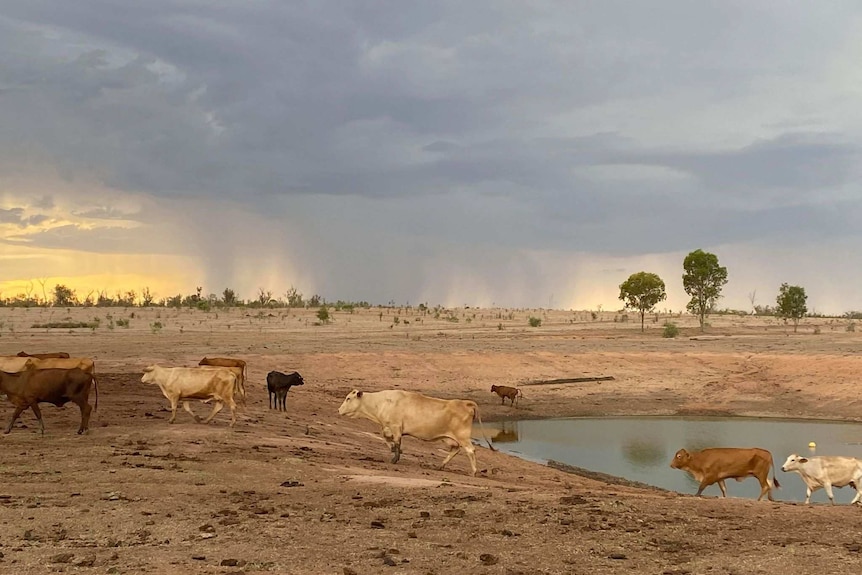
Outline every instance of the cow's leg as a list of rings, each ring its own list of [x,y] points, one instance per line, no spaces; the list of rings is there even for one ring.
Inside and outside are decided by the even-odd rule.
[[[35,403],[30,407],[36,417],[38,421],[41,435],[44,435],[44,425],[40,408],[39,408],[37,403]]]
[[[219,399],[215,399],[214,402],[213,409],[211,413],[202,423],[209,423],[215,416],[223,407],[223,402]]]
[[[830,501],[832,505],[835,505],[832,488],[832,484],[828,482],[824,484],[824,488]]]
[[[272,409],[273,409],[273,392],[270,390],[268,390],[269,398],[269,408]]]
[[[452,460],[459,452],[461,449],[461,445],[456,441],[448,438],[444,440],[449,446],[450,450],[448,454],[441,464],[439,468],[442,470],[448,462]]]
[[[4,431],[4,434],[9,434],[15,422],[20,415],[26,408],[26,406],[16,406],[16,407],[9,422]]]
[[[772,496],[771,489],[769,482],[768,477],[761,478],[757,477],[761,487],[761,491],[757,501],[762,500],[763,496],[766,495],[770,501],[774,501]]]
[[[858,481],[854,481],[850,483],[856,490],[857,492],[855,496],[851,502],[850,505],[857,503],[861,500],[862,500],[862,491],[860,491],[860,484]]]
[[[183,403],[183,409],[189,413],[194,419],[196,423],[200,423],[201,420],[199,416],[194,413],[190,406],[190,405],[189,401],[185,400],[181,403]]]
[[[236,411],[237,405],[235,401],[232,397],[228,397],[228,406],[230,410],[231,416],[230,427],[234,427],[236,420]]]
[[[472,471],[471,475],[474,476],[476,475],[478,468],[475,455],[475,449],[472,443],[468,442],[462,446],[470,462]]]
[[[171,397],[169,399],[171,406],[171,416],[168,422],[169,424],[173,424],[175,422],[176,414],[178,403],[178,397]]]
[[[80,409],[81,413],[81,421],[79,429],[77,432],[79,435],[83,433],[89,429],[89,421],[92,409],[90,405],[87,401],[82,399],[78,405]]]
[[[724,480],[718,480],[718,484],[722,494],[722,497],[727,497],[726,489],[726,485]]]
[[[806,504],[810,504],[810,500],[812,493],[812,488],[807,486],[806,493],[806,498],[804,502]]]
[[[712,484],[704,481],[702,482],[701,482],[698,489],[696,493],[696,496],[701,496],[706,487],[707,487]]]
[[[501,405],[504,405],[505,403],[505,396],[501,396]]]
[[[398,462],[401,454],[400,443],[400,431],[396,440],[396,432],[388,427],[384,427],[382,430],[382,434],[393,455],[391,462],[393,464]]]
[[[277,400],[279,404],[279,411],[286,411],[286,397],[289,389],[279,389],[277,396]]]

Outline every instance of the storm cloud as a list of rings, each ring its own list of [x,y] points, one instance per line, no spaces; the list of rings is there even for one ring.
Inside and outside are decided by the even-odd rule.
[[[852,288],[859,256],[842,248],[859,241],[862,112],[858,105],[861,9],[852,1],[787,8],[781,4],[738,2],[477,2],[241,2],[0,0],[0,229],[4,245],[90,252],[182,255],[201,263],[208,292],[234,286],[247,298],[263,283],[277,292],[291,285],[335,299],[513,306],[618,306],[618,286],[629,274],[646,269],[664,274],[672,309],[685,305],[678,279],[684,254],[698,248],[714,251],[731,272],[725,305],[744,309],[752,287],[771,294],[783,281],[806,286],[816,307],[838,311],[862,307]],[[815,291],[823,274],[848,282],[848,288]]]

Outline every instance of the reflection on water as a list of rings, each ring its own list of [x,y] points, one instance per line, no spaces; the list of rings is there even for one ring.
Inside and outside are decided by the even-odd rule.
[[[501,443],[500,450],[532,460],[545,461],[552,459],[572,465],[658,486],[683,493],[695,493],[698,485],[689,474],[669,467],[672,456],[681,446],[691,451],[711,447],[761,447],[772,452],[781,489],[773,493],[775,499],[803,501],[805,497],[804,484],[796,473],[786,474],[779,469],[790,453],[811,454],[807,443],[815,441],[819,455],[847,455],[862,458],[862,424],[741,418],[684,418],[634,417],[629,418],[584,418],[505,422],[486,425],[486,430],[493,443]],[[759,492],[757,481],[753,478],[728,484],[728,496],[756,498]],[[855,492],[850,488],[836,489],[836,503],[849,503]],[[811,497],[815,503],[828,501],[821,489]],[[718,486],[714,485],[705,490],[704,495],[721,495]]]
[[[494,427],[488,430],[489,434],[489,439],[494,443],[510,443],[517,442],[519,438],[517,427],[517,422],[501,422]]]

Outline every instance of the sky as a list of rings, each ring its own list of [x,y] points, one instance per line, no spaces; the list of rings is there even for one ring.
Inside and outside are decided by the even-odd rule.
[[[655,272],[665,281],[668,297],[658,308],[682,311],[688,299],[682,288],[683,259],[696,248],[714,253],[729,274],[718,308],[749,310],[755,305],[773,305],[782,282],[805,288],[809,311],[838,314],[862,308],[862,105],[862,6],[858,2],[702,1],[460,1],[74,0],[0,0],[0,298],[63,283],[78,293],[150,288],[157,298],[195,291],[220,294],[228,287],[247,300],[263,289],[281,297],[292,286],[307,296],[380,303],[619,310],[619,285],[635,272]]]

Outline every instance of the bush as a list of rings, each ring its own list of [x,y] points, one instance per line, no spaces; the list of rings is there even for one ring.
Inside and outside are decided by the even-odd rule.
[[[853,322],[849,322],[851,323],[847,324],[846,329],[847,332],[855,332],[855,323]]]
[[[158,321],[151,323],[150,326],[152,333],[159,333],[163,327],[163,324],[159,321]]]
[[[669,322],[665,322],[662,335],[663,338],[675,338],[679,333],[679,329],[675,323]]]
[[[530,326],[535,328],[536,327],[540,327],[542,323],[542,322],[541,318],[539,318],[531,316],[528,321]]]

